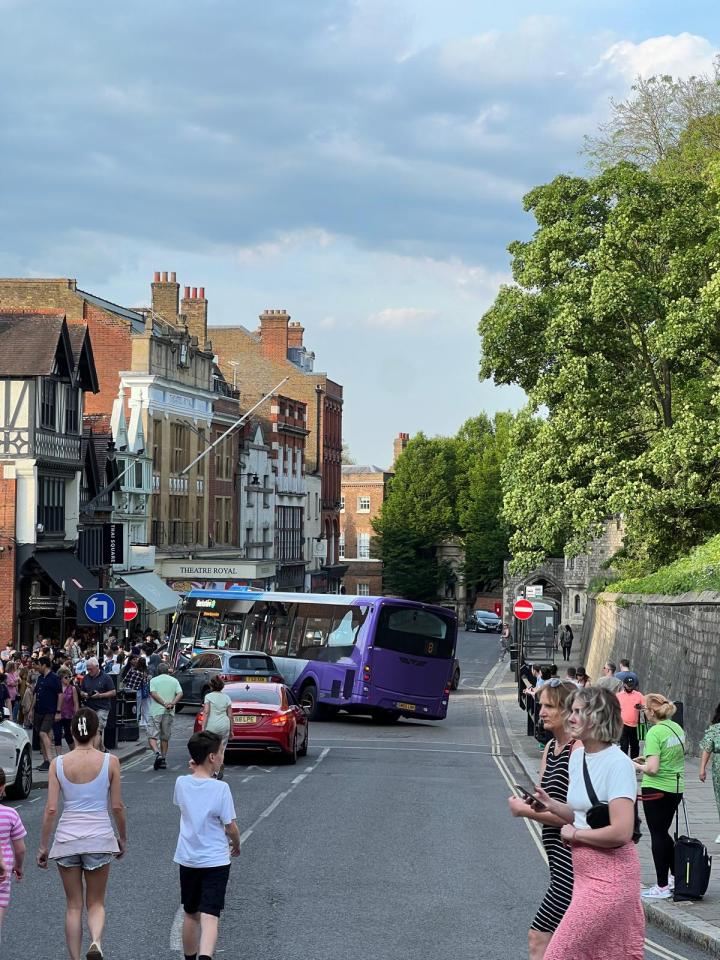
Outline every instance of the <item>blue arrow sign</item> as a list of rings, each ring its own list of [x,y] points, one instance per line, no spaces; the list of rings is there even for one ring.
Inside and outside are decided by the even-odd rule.
[[[107,593],[98,592],[93,594],[85,601],[84,608],[87,619],[91,622],[101,624],[110,621],[114,616],[116,607],[113,598]]]

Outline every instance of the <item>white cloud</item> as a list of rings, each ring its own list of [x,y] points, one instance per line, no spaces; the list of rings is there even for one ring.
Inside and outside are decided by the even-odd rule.
[[[335,241],[335,237],[326,230],[310,228],[302,230],[288,231],[280,233],[271,241],[237,248],[234,255],[237,263],[245,265],[279,258],[286,254],[302,250],[308,251],[329,248]]]
[[[628,41],[621,41],[614,44],[603,54],[599,66],[609,65],[629,78],[633,78],[639,75],[644,78],[656,75],[667,74],[683,77],[711,73],[713,57],[716,52],[706,38],[686,33],[682,33],[676,36],[668,35],[652,37],[639,43]]]
[[[420,326],[427,322],[438,318],[439,312],[435,310],[411,307],[400,307],[398,308],[386,308],[370,315],[367,321],[369,326],[390,330],[400,330]]]

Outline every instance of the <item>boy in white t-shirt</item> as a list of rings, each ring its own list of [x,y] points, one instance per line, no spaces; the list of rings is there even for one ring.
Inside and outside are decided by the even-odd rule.
[[[193,774],[177,777],[173,802],[181,811],[180,831],[174,859],[180,866],[181,901],[185,912],[182,935],[185,960],[211,960],[218,936],[219,915],[224,908],[231,858],[240,855],[240,836],[232,796],[228,784],[215,778],[223,759],[221,738],[208,730],[193,734],[188,743]]]

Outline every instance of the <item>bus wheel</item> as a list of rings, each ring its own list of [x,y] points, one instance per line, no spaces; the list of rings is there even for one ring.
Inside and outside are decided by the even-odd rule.
[[[299,699],[301,706],[310,720],[315,720],[319,718],[320,714],[320,709],[318,701],[318,693],[317,688],[314,683],[308,683],[302,688]]]

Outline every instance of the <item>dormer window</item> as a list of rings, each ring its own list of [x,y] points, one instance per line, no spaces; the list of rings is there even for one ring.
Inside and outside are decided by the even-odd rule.
[[[51,379],[43,379],[41,382],[41,427],[56,430],[57,389],[57,382]]]

